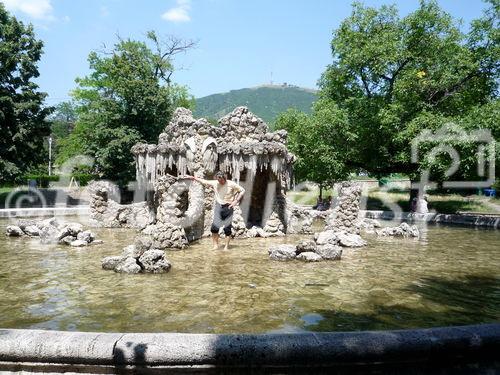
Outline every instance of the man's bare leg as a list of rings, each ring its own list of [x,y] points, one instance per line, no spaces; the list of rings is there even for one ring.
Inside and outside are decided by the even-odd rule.
[[[225,245],[224,250],[228,250],[229,244],[231,238],[230,234],[228,237],[226,234],[225,241]]]
[[[212,233],[213,249],[213,250],[217,250],[219,247],[219,234],[217,233]]]

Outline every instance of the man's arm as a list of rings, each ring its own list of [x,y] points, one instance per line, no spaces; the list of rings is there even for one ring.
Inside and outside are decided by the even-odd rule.
[[[185,178],[195,181],[196,181],[200,183],[205,186],[213,186],[213,181],[207,180],[202,179],[195,176],[192,176],[186,175]]]
[[[234,207],[239,204],[243,197],[245,192],[245,189],[239,185],[235,183],[234,182],[233,188],[239,192],[235,195],[235,196],[232,203],[231,202],[230,207]]]

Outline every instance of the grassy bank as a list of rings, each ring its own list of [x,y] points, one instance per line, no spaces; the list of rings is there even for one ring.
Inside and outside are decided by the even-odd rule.
[[[428,192],[429,200],[429,209],[434,210],[439,213],[456,213],[460,211],[469,212],[492,213],[500,213],[500,198],[492,198],[476,195],[467,195],[434,193],[435,192]],[[366,210],[391,210],[392,204],[397,204],[404,211],[409,211],[409,191],[383,191],[376,189],[369,191],[366,197]],[[298,192],[292,191],[288,194],[295,203],[306,205],[311,205],[315,204],[319,193],[318,189],[314,189],[306,192]],[[332,194],[331,190],[323,193],[323,198]]]

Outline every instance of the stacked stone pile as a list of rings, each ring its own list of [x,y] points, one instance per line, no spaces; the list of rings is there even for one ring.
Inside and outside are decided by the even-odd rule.
[[[108,270],[113,270],[119,273],[127,273],[131,274],[144,273],[164,273],[169,272],[171,268],[171,264],[165,257],[165,252],[159,249],[153,247],[154,242],[149,237],[141,236],[136,239],[133,245],[130,245],[124,248],[121,255],[102,258],[102,268]]]
[[[345,232],[346,231],[337,232],[333,230],[327,230],[315,234],[314,239],[301,241],[296,245],[278,245],[270,247],[268,251],[269,257],[273,260],[289,260],[294,259],[306,261],[340,260],[344,248],[359,247],[365,246],[366,242],[359,235]]]
[[[343,182],[339,188],[338,204],[327,219],[326,226],[327,229],[333,229],[337,231],[343,231],[354,234],[359,234],[358,220],[359,212],[359,204],[362,190],[360,185],[347,182]]]
[[[185,249],[188,245],[188,240],[185,231],[181,226],[163,222],[157,222],[157,223],[146,228],[141,232],[145,235],[149,235],[152,237],[155,248],[164,249],[173,249],[171,250],[180,249],[178,250]]]
[[[241,208],[238,206],[236,206],[233,213],[232,228],[233,235],[237,237],[245,237],[247,230],[245,222],[243,218],[243,214]]]
[[[381,225],[379,221],[375,219],[367,218],[362,218],[364,219],[359,219],[356,224],[356,226],[360,229],[358,230],[362,230],[367,233],[375,233],[376,228],[381,228]]]
[[[376,231],[377,236],[387,237],[389,236],[393,237],[414,238],[418,238],[420,234],[417,226],[408,224],[403,222],[399,226],[391,227],[386,227]]]
[[[285,229],[283,224],[277,212],[275,211],[274,210],[266,222],[265,227],[264,225],[263,231],[267,234],[266,237],[280,236],[284,236],[285,234]]]
[[[325,230],[315,234],[313,240],[301,241],[296,246],[290,245],[284,245],[274,246],[269,249],[269,255],[272,260],[281,260],[296,259],[305,261],[340,260],[344,248],[353,248],[366,246],[367,244],[359,235],[359,223],[358,219],[359,211],[359,202],[361,194],[361,189],[359,185],[353,185],[349,183],[343,183],[340,189],[338,204],[328,218]]]
[[[17,237],[21,236],[38,237],[41,243],[50,244],[62,244],[77,247],[82,247],[91,244],[97,244],[103,242],[95,239],[95,234],[88,230],[84,230],[83,226],[79,223],[60,221],[55,218],[50,218],[38,221],[32,220],[19,220],[16,225],[9,225],[6,229],[6,235]]]

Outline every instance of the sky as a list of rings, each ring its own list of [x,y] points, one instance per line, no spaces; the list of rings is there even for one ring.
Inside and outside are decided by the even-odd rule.
[[[24,22],[33,24],[37,38],[44,42],[44,53],[39,63],[40,76],[37,80],[41,90],[48,93],[47,103],[51,105],[70,99],[70,92],[76,87],[75,78],[89,74],[88,55],[93,50],[110,50],[118,37],[145,40],[146,31],[155,30],[159,36],[173,35],[179,38],[197,41],[197,47],[175,58],[174,65],[178,68],[173,77],[174,81],[188,87],[191,94],[197,97],[270,83],[280,84],[285,82],[307,88],[316,88],[317,81],[331,60],[330,44],[333,32],[351,12],[352,0],[121,0],[0,0],[12,14]],[[455,18],[463,20],[463,29],[466,30],[471,20],[480,17],[486,6],[481,0],[438,0],[440,6]],[[403,16],[418,8],[418,0],[389,1],[385,0],[365,0],[364,5],[379,7],[384,4],[395,4]]]

